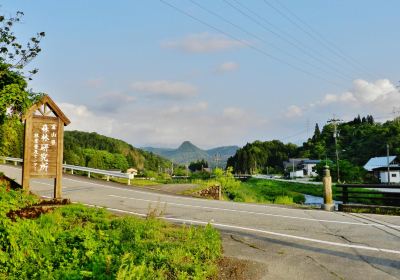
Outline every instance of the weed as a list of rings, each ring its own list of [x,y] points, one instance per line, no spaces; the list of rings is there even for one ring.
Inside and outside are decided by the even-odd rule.
[[[160,205],[151,211],[146,220],[129,216],[115,217],[104,209],[90,208],[80,205],[68,205],[57,207],[52,212],[41,215],[35,219],[21,219],[17,217],[13,223],[6,215],[9,211],[30,206],[38,202],[37,198],[17,190],[6,191],[4,186],[0,186],[0,279],[209,279],[214,278],[217,272],[217,261],[221,254],[221,240],[218,232],[210,226],[200,227],[174,226],[153,217],[163,214]]]

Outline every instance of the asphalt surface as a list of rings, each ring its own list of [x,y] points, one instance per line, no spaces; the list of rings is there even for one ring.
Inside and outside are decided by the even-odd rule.
[[[390,216],[358,214],[289,208],[272,205],[266,205],[207,200],[173,195],[155,191],[141,189],[103,181],[88,179],[84,177],[65,175],[63,181],[63,196],[75,202],[105,207],[114,212],[143,216],[152,211],[163,212],[163,218],[171,222],[198,225],[210,223],[223,233],[224,255],[253,261],[258,264],[258,275],[251,277],[262,279],[400,279],[400,216]],[[33,179],[31,183],[32,191],[43,196],[51,197],[53,193],[52,181]],[[20,183],[21,177],[21,168],[7,165],[0,165],[0,170]]]

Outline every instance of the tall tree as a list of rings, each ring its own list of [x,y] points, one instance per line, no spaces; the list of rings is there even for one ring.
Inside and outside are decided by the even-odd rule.
[[[38,72],[37,68],[30,70],[25,67],[41,52],[40,43],[41,39],[45,36],[45,32],[39,32],[34,36],[25,44],[19,42],[13,30],[16,23],[19,23],[24,13],[18,11],[14,17],[10,17],[0,16],[0,118],[4,121],[7,115],[19,115],[39,97],[39,94],[27,90],[27,80],[31,79],[32,75]]]
[[[320,135],[321,135],[321,133],[318,123],[316,123],[314,131],[313,140],[315,140],[319,139]]]
[[[42,95],[33,92],[27,89],[28,84],[27,81],[30,80],[33,74],[37,73],[37,69],[28,70],[26,66],[40,53],[41,49],[39,44],[45,33],[41,32],[32,37],[26,44],[19,42],[13,30],[16,23],[20,22],[23,12],[17,12],[14,17],[7,17],[0,15],[0,153],[3,155],[19,157],[22,155],[22,127],[19,118],[27,108]]]

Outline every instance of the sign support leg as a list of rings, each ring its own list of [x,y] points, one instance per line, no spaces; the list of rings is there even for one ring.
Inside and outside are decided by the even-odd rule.
[[[31,157],[30,150],[32,138],[32,120],[31,118],[27,118],[25,122],[24,131],[24,155],[22,173],[22,185],[23,189],[25,192],[29,192],[30,186],[30,179]]]
[[[64,139],[63,130],[63,123],[59,118],[58,123],[58,135],[57,139],[58,143],[57,144],[58,148],[57,161],[57,165],[56,176],[54,186],[54,198],[57,199],[61,199],[62,195],[62,178],[63,174],[62,170],[63,154],[63,137]]]

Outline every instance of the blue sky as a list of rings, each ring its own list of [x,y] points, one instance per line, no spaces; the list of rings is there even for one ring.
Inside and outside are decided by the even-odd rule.
[[[372,114],[381,121],[392,118],[393,106],[400,106],[400,94],[395,87],[400,79],[399,1],[345,0],[320,1],[314,0],[253,0],[249,1],[231,0],[202,1],[198,0],[132,1],[96,1],[4,0],[1,7],[2,12],[9,16],[19,10],[25,13],[23,22],[15,29],[20,38],[27,38],[39,31],[46,31],[46,37],[42,43],[43,52],[31,65],[41,70],[30,84],[32,90],[46,92],[57,101],[72,121],[69,128],[97,132],[125,140],[135,146],[155,146],[176,147],[186,139],[204,148],[234,144],[240,145],[256,140],[280,139],[300,144],[313,129],[316,122],[322,126],[334,114],[345,121],[357,115]]]

